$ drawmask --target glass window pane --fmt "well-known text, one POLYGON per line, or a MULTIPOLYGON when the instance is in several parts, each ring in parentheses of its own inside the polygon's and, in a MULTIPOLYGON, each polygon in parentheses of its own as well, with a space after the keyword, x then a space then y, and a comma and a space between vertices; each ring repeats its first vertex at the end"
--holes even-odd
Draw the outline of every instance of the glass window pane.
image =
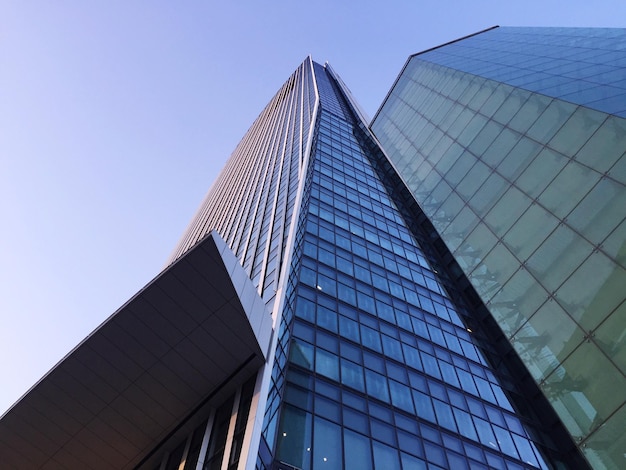
POLYGON ((453 407, 452 409, 457 422, 459 427, 460 434, 472 440, 477 441, 478 439, 471 416, 470 414, 453 407))
POLYGON ((495 205, 502 195, 508 188, 508 184, 498 173, 492 173, 474 195, 469 202, 470 206, 479 216, 483 216, 495 205))
POLYGON ((529 270, 549 292, 553 292, 560 286, 593 250, 593 246, 565 225, 559 225, 556 229, 543 243, 538 249, 528 260, 526 265, 529 270))
POLYGON ((567 155, 574 155, 599 127, 606 118, 606 114, 584 107, 579 107, 551 140, 549 146, 567 155))
POLYGON ((584 332, 578 327, 558 304, 553 299, 549 299, 514 335, 513 344, 516 350, 525 363, 534 379, 539 381, 546 377, 552 371, 584 340, 584 332))
POLYGON ((585 445, 582 450, 586 457, 594 467, 601 468, 606 467, 608 462, 623 463, 625 459, 624 456, 624 449, 626 449, 626 434, 624 431, 624 424, 626 421, 626 404, 620 410, 609 419, 595 432, 585 441, 585 445))
POLYGON ((468 148, 472 153, 480 157, 485 151, 494 141, 499 136, 502 131, 503 127, 495 121, 489 121, 477 135, 471 143, 468 148))
POLYGON ((515 187, 510 187, 508 190, 486 216, 485 221, 497 237, 502 237, 515 221, 525 212, 533 201, 515 187))
POLYGON ((572 436, 584 438, 589 432, 594 430, 620 406, 624 403, 623 393, 606 393, 611 390, 620 391, 626 390, 626 380, 593 342, 583 342, 565 361, 560 367, 547 378, 542 389, 553 406, 557 409, 566 427, 572 436))
POLYGON ((626 374, 626 330, 623 325, 626 325, 626 302, 624 302, 602 323, 595 332, 596 343, 613 361, 622 372, 626 374))
POLYGON ((462 196, 465 201, 468 201, 477 190, 489 176, 491 173, 491 168, 490 168, 478 160, 471 169, 461 180, 454 189, 462 196))
POLYGON ((517 143, 521 136, 520 134, 507 128, 504 128, 501 133, 497 136, 485 151, 479 154, 479 158, 486 164, 491 167, 497 167, 517 143))
POLYGON ((495 296, 490 300, 489 305, 490 312, 498 322, 504 333, 508 336, 517 330, 538 308, 547 299, 548 294, 527 271, 520 268, 495 296))
POLYGON ((474 416, 473 420, 477 430, 480 442, 484 445, 493 449, 499 450, 496 439, 493 433, 493 431, 489 422, 475 417, 474 416))
POLYGON ((434 445, 426 441, 424 444, 426 459, 430 462, 434 463, 442 468, 450 468, 448 465, 445 454, 442 448, 434 445))
POLYGON ((625 218, 626 198, 626 187, 607 178, 602 178, 598 183, 584 198, 568 217, 568 223, 582 234, 594 244, 600 244, 616 227, 625 218))
POLYGON ((339 358, 336 356, 322 349, 317 348, 316 351, 316 372, 322 375, 332 379, 339 382, 339 358))
MULTIPOLYGON (((350 467, 367 470, 373 468, 370 444, 370 439, 347 429, 344 429, 344 462, 349 463, 350 467)), ((322 466, 321 468, 326 468, 322 466)))
POLYGON ((296 364, 309 370, 312 370, 313 366, 313 360, 314 348, 311 344, 295 339, 291 342, 289 353, 290 361, 296 364))
POLYGON ((469 278, 478 293, 485 298, 489 297, 499 290, 500 286, 504 284, 511 276, 519 266, 519 262, 514 258, 506 247, 500 243, 495 245, 493 249, 484 259, 482 264, 470 274, 469 278))
POLYGON ((626 240, 626 220, 624 220, 607 239, 603 242, 602 247, 604 251, 623 267, 626 267, 626 243, 623 242, 626 240))
POLYGON ((523 461, 535 466, 539 466, 536 456, 531 445, 528 440, 516 434, 511 434, 517 449, 523 461))
POLYGON ((393 380, 390 380, 389 383, 391 395, 391 401, 394 406, 399 408, 410 413, 415 413, 413 402, 411 394, 411 390, 406 386, 399 383, 393 380))
POLYGON ((450 168, 459 158, 463 154, 464 150, 458 143, 454 142, 447 150, 439 161, 435 166, 440 173, 432 172, 436 179, 440 178, 439 174, 443 174, 447 173, 450 168))
POLYGON ((518 112, 520 108, 527 99, 530 93, 524 90, 518 89, 511 89, 510 93, 502 104, 493 116, 493 119, 505 125, 509 122, 514 115, 518 112))
POLYGON ((483 128, 487 122, 487 119, 479 114, 475 114, 466 126, 457 139, 460 145, 467 147, 470 143, 483 128))
POLYGON ((278 440, 276 445, 277 459, 303 469, 310 469, 310 452, 312 444, 311 440, 312 422, 311 414, 285 404, 283 408, 278 433, 278 440))
POLYGON ((492 116, 498 109, 511 91, 513 87, 503 84, 499 84, 490 96, 480 108, 481 112, 487 116, 492 116))
POLYGON ((562 126, 573 113, 576 109, 576 105, 558 100, 553 100, 541 115, 529 129, 527 135, 541 143, 547 143, 562 126))
POLYGON ((542 95, 532 93, 534 94, 530 94, 529 99, 520 107, 518 111, 509 123, 509 127, 521 133, 525 133, 544 111, 552 101, 552 98, 542 95))
POLYGON ((608 118, 575 156, 575 159, 582 163, 597 169, 600 172, 604 172, 611 168, 614 164, 624 153, 624 147, 623 140, 626 133, 626 123, 624 119, 613 116, 609 116, 608 118))
POLYGON ((522 173, 528 164, 532 161, 542 148, 542 146, 536 142, 526 137, 521 137, 512 149, 505 155, 501 155, 501 161, 496 168, 499 173, 507 179, 513 181, 522 173))
POLYGON ((337 331, 337 314, 332 310, 322 306, 317 306, 317 324, 321 327, 336 333, 337 331))
POLYGON ((458 432, 458 431, 453 415, 452 410, 450 406, 438 400, 433 400, 433 403, 437 419, 438 424, 444 428, 450 430, 454 432, 458 432))
MULTIPOLYGON (((476 161, 476 157, 469 152, 464 152, 452 166, 445 176, 445 180, 451 185, 454 186, 458 185, 461 180, 465 177, 476 161)), ((450 189, 448 189, 449 194, 450 189)))
POLYGON ((563 167, 567 164, 568 160, 565 156, 548 148, 544 148, 516 180, 516 184, 520 189, 534 199, 541 194, 563 167))
POLYGON ((594 330, 624 299, 624 286, 626 286, 626 270, 616 264, 603 254, 599 252, 594 252, 555 293, 557 299, 574 319, 585 329, 589 331, 594 330))
POLYGON ((491 251, 493 247, 498 241, 495 235, 483 224, 479 224, 467 237, 456 253, 457 261, 465 272, 470 272, 479 265, 481 264, 487 254, 491 251))
POLYGON ((443 233, 443 237, 450 250, 452 251, 456 250, 461 242, 472 229, 478 224, 479 220, 475 213, 468 207, 464 207, 455 219, 454 219, 443 233))
POLYGON ((528 209, 513 225, 503 240, 520 261, 525 261, 555 228, 560 223, 558 219, 537 204, 532 204, 528 209))
POLYGON ((428 395, 412 389, 415 406, 418 416, 423 419, 432 422, 436 422, 431 399, 428 395))
POLYGON ((397 449, 388 446, 373 440, 374 462, 374 467, 382 469, 396 469, 400 468, 400 462, 398 453, 397 449))
POLYGON ((573 161, 567 164, 538 198, 539 202, 556 215, 559 219, 564 219, 569 213, 582 199, 587 193, 601 178, 600 174, 573 161))
POLYGON ((364 382, 363 371, 362 366, 353 363, 353 362, 343 359, 341 359, 341 370, 342 384, 356 389, 364 393, 364 382))
POLYGON ((367 393, 372 396, 381 400, 386 403, 390 402, 388 389, 387 384, 387 379, 382 375, 374 372, 368 369, 365 369, 366 381, 367 393))
POLYGON ((314 423, 314 445, 312 446, 313 454, 313 468, 321 468, 335 470, 342 470, 342 456, 343 458, 341 429, 339 426, 324 419, 316 417, 314 423))

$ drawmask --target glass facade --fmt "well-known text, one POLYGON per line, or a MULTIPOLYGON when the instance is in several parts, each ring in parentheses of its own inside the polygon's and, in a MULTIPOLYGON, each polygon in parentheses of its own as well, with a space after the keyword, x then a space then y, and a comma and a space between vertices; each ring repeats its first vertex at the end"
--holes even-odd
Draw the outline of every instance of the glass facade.
POLYGON ((499 27, 448 45, 420 54, 420 59, 492 80, 626 118, 626 41, 623 29, 595 28, 499 27))
POLYGON ((328 70, 316 64, 314 68, 321 106, 316 125, 313 152, 307 174, 284 306, 278 328, 278 338, 257 468, 290 469, 396 468, 413 469, 488 469, 556 468, 558 449, 546 460, 538 451, 541 432, 534 426, 538 423, 519 415, 508 397, 513 379, 503 370, 495 370, 485 361, 481 330, 467 327, 474 313, 461 301, 452 299, 453 286, 444 271, 436 266, 428 242, 408 226, 405 213, 390 196, 389 184, 378 169, 383 156, 362 124, 357 121, 328 70))
POLYGON ((281 264, 285 258, 288 237, 305 157, 310 146, 310 131, 316 100, 316 93, 312 71, 312 60, 306 59, 281 88, 255 121, 235 150, 217 180, 212 186, 169 261, 174 262, 212 230, 216 230, 235 254, 271 310, 278 284, 281 264))
POLYGON ((399 173, 495 320, 593 468, 625 468, 626 388, 625 334, 626 314, 626 140, 625 99, 626 31, 550 28, 497 28, 411 57, 370 127, 399 173))

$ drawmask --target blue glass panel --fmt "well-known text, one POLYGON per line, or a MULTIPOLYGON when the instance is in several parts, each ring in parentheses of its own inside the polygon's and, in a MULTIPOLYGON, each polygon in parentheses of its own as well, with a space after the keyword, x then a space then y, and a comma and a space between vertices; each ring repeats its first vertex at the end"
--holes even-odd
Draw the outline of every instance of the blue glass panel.
POLYGON ((372 396, 389 404, 390 399, 387 384, 387 379, 382 375, 374 372, 366 368, 365 373, 366 379, 367 393, 372 396))
POLYGON ((316 364, 315 369, 317 373, 334 380, 339 381, 339 358, 336 356, 322 349, 316 349, 316 364))
POLYGON ((387 468, 391 469, 396 468, 401 468, 400 464, 399 455, 397 449, 391 447, 383 444, 373 440, 374 464, 375 468, 380 468, 382 469, 387 468))
POLYGON ((364 384, 363 370, 361 366, 353 363, 353 362, 343 359, 341 361, 341 371, 342 383, 345 385, 363 392, 365 391, 364 384))
POLYGON ((315 417, 314 422, 314 442, 312 447, 313 459, 313 468, 320 468, 338 470, 342 470, 343 455, 341 430, 340 426, 323 419, 315 417))
POLYGON ((426 470, 427 468, 425 462, 411 455, 405 453, 401 453, 402 466, 403 470, 426 470))
POLYGON ((345 451, 344 461, 349 463, 350 467, 366 470, 373 469, 370 440, 364 436, 344 428, 344 453, 345 451))
POLYGON ((435 415, 433 409, 432 402, 431 398, 427 395, 416 390, 413 390, 413 396, 415 407, 417 412, 417 416, 427 421, 436 422, 435 415))
POLYGON ((453 415, 452 410, 450 406, 438 400, 433 400, 433 404, 439 425, 446 429, 447 429, 456 433, 458 431, 453 415))
POLYGON ((389 384, 391 395, 391 401, 393 405, 407 412, 414 414, 415 412, 413 401, 410 388, 390 379, 389 384))

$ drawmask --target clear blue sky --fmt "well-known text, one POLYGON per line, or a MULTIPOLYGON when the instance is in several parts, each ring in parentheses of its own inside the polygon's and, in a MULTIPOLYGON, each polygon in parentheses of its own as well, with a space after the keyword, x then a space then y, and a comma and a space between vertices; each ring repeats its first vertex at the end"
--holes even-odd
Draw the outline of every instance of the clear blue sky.
POLYGON ((5 410, 83 338, 159 272, 221 167, 250 124, 294 69, 310 53, 317 62, 329 61, 370 116, 374 114, 408 55, 494 25, 622 26, 626 18, 625 1, 552 0, 507 2, 501 0, 451 1, 232 1, 38 1, 4 0, 0 5, 0 378, 0 414, 5 410))

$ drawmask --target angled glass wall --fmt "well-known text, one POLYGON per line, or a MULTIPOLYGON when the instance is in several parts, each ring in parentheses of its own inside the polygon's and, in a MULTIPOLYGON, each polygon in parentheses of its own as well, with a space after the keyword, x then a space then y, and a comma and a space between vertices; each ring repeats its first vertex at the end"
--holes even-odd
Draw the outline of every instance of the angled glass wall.
MULTIPOLYGON (((625 469, 626 385, 626 301, 626 120, 612 112, 623 106, 607 107, 579 98, 601 87, 618 87, 620 80, 595 86, 594 81, 624 74, 626 34, 624 30, 589 30, 501 28, 411 57, 370 127, 508 339, 590 463, 596 468, 625 469), (579 97, 538 86, 548 72, 555 81, 576 79, 579 97), (614 64, 611 70, 606 69, 602 57, 614 64), (544 61, 528 56, 535 53, 543 55, 544 61)), ((618 94, 609 101, 621 103, 618 94)))

